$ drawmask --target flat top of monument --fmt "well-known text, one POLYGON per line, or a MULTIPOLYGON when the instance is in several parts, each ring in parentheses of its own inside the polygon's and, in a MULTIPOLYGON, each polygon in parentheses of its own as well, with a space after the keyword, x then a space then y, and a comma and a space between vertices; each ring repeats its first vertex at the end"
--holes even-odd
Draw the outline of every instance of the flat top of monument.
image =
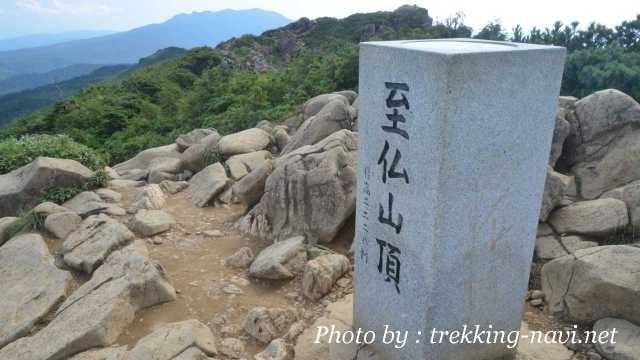
POLYGON ((361 44, 368 45, 386 47, 435 53, 448 55, 459 54, 477 53, 498 52, 508 52, 513 51, 551 49, 559 50, 563 47, 543 45, 496 41, 461 38, 453 38, 451 39, 406 40, 365 42, 361 44))

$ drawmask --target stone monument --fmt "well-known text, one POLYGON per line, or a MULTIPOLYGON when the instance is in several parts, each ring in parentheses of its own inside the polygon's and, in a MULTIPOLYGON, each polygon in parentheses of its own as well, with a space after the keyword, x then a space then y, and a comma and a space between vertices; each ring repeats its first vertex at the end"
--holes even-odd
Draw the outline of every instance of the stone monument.
POLYGON ((515 350, 503 343, 461 343, 445 336, 444 343, 439 334, 433 340, 433 330, 450 332, 471 329, 511 332, 520 328, 552 136, 566 49, 559 47, 464 39, 363 42, 360 49, 358 189, 354 303, 355 327, 377 332, 375 348, 385 359, 474 360, 510 358, 515 350), (407 343, 400 350, 393 344, 381 344, 386 324, 386 331, 407 331, 407 343))

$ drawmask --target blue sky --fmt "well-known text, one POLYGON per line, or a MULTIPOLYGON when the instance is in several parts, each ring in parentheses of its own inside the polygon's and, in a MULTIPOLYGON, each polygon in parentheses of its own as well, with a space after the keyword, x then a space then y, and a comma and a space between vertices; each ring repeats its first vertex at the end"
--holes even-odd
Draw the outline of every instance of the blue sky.
POLYGON ((585 24, 595 20, 611 26, 625 19, 633 19, 640 10, 640 2, 636 0, 609 0, 604 4, 591 5, 589 0, 539 0, 529 1, 507 0, 433 0, 429 1, 417 0, 324 0, 320 1, 286 0, 269 1, 265 0, 0 0, 0 38, 4 38, 33 33, 52 33, 81 30, 126 30, 151 23, 162 22, 179 13, 208 10, 259 8, 276 11, 294 20, 303 16, 314 18, 322 16, 343 17, 356 12, 367 12, 381 10, 391 10, 405 3, 414 3, 428 9, 433 17, 439 20, 461 11, 465 13, 467 23, 477 29, 488 21, 499 20, 509 28, 520 22, 526 30, 535 25, 548 26, 556 20, 570 21, 578 20, 585 24))

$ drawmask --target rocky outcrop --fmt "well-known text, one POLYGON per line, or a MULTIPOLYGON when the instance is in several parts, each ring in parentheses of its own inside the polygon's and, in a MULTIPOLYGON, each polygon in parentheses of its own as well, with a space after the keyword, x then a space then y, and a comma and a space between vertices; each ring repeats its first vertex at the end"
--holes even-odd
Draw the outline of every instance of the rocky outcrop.
POLYGON ((175 221, 172 216, 161 210, 139 210, 129 222, 129 228, 135 233, 143 237, 149 237, 168 231, 175 225, 175 221))
POLYGON ((217 134, 217 131, 214 129, 194 129, 188 133, 181 135, 177 138, 175 142, 178 147, 178 151, 184 151, 190 147, 199 143, 204 138, 213 134, 217 134))
POLYGON ((44 190, 55 187, 81 187, 92 177, 93 172, 75 160, 69 160, 40 157, 29 164, 4 175, 0 175, 0 217, 15 216, 22 210, 33 208, 39 203, 44 190))
POLYGON ((59 213, 52 214, 46 217, 44 224, 45 229, 51 234, 60 239, 64 239, 79 227, 82 221, 81 217, 74 212, 63 212, 59 213))
POLYGON ((346 106, 350 105, 350 101, 344 95, 337 93, 333 93, 329 94, 325 94, 319 95, 313 98, 306 101, 303 105, 302 113, 305 120, 309 119, 317 114, 328 104, 333 101, 338 101, 346 106))
POLYGON ((63 244, 62 250, 64 262, 72 268, 88 273, 92 273, 112 251, 130 242, 135 237, 124 225, 112 219, 105 215, 95 215, 89 217, 82 222, 79 228, 68 236, 63 244))
POLYGON ((562 154, 564 143, 571 131, 571 127, 570 123, 567 119, 575 107, 575 100, 573 103, 566 101, 562 101, 562 96, 561 98, 556 116, 555 124, 549 160, 549 165, 553 167, 562 154))
POLYGON ((606 331, 610 334, 615 330, 616 332, 615 341, 609 341, 604 343, 596 342, 596 350, 607 359, 616 360, 640 360, 640 327, 634 324, 624 320, 612 318, 606 318, 597 321, 593 326, 593 330, 596 334, 600 334, 606 331))
POLYGON ((184 165, 182 160, 178 158, 167 157, 153 159, 149 164, 149 173, 147 181, 152 184, 158 184, 165 180, 169 180, 173 181, 178 180, 178 174, 181 173, 184 168, 184 165))
POLYGON ((111 254, 100 268, 96 270, 91 279, 80 287, 58 308, 52 321, 45 327, 30 337, 25 337, 11 343, 0 350, 0 359, 27 359, 60 360, 66 359, 73 355, 93 348, 108 346, 114 343, 123 330, 133 321, 135 313, 140 309, 175 299, 175 290, 166 282, 163 272, 160 267, 149 260, 144 244, 139 241, 111 254))
POLYGON ((226 162, 227 167, 231 178, 236 181, 241 179, 259 167, 272 158, 271 153, 265 150, 245 154, 241 154, 230 157, 226 162))
POLYGON ((101 213, 116 216, 122 216, 126 215, 126 211, 116 204, 105 202, 97 193, 90 191, 86 191, 78 194, 63 204, 63 207, 80 215, 84 216, 101 213))
POLYGON ((14 238, 0 248, 0 277, 3 285, 0 294, 0 348, 13 341, 29 334, 33 326, 54 310, 57 305, 66 297, 66 291, 72 277, 70 273, 59 269, 54 264, 54 260, 41 236, 36 234, 25 234, 14 238))
POLYGON ((268 133, 261 129, 253 128, 222 137, 218 143, 218 149, 220 153, 227 157, 240 154, 244 154, 258 151, 266 149, 269 145, 271 141, 268 133))
POLYGON ((575 253, 578 250, 598 246, 598 243, 582 236, 564 236, 559 238, 559 239, 552 235, 542 236, 537 238, 535 244, 535 254, 538 259, 545 261, 552 260, 566 255, 575 253))
POLYGON ((146 360, 150 359, 157 360, 190 360, 205 359, 218 353, 215 343, 214 337, 211 331, 207 326, 196 320, 188 320, 180 322, 168 324, 156 330, 139 341, 133 349, 129 352, 127 360, 146 360))
POLYGON ((607 198, 595 200, 579 202, 558 209, 553 212, 549 218, 549 222, 557 233, 575 234, 591 236, 606 236, 628 225, 629 219, 625 203, 619 200, 607 198))
POLYGON ((119 192, 109 189, 105 188, 95 190, 95 192, 103 201, 110 203, 118 203, 122 200, 122 196, 119 192))
POLYGON ((174 158, 181 159, 181 154, 178 145, 174 143, 168 145, 147 149, 139 153, 133 158, 129 160, 113 166, 113 169, 120 173, 121 173, 127 170, 138 169, 148 170, 152 161, 158 158, 174 158))
POLYGON ((207 136, 199 141, 197 144, 193 145, 186 149, 182 155, 183 164, 186 169, 196 172, 200 171, 210 164, 221 159, 213 160, 218 150, 218 143, 221 137, 217 132, 207 136))
POLYGON ((223 166, 219 163, 216 163, 207 167, 192 177, 189 183, 189 190, 191 194, 192 203, 197 207, 202 207, 206 206, 210 203, 229 186, 230 181, 223 166))
POLYGON ((547 173, 540 212, 539 218, 541 222, 547 221, 548 217, 552 210, 556 208, 562 201, 564 197, 566 189, 569 183, 569 177, 555 171, 549 166, 547 169, 547 173))
POLYGON ((249 273, 252 277, 276 280, 290 279, 303 270, 307 258, 307 254, 304 241, 304 237, 298 236, 271 245, 260 252, 249 268, 249 273))
POLYGON ((318 300, 329 292, 337 280, 345 274, 350 268, 349 260, 343 255, 337 254, 327 254, 319 257, 308 262, 305 267, 302 283, 303 292, 306 297, 313 300, 318 300))
POLYGON ((608 198, 617 199, 623 201, 627 206, 631 225, 638 227, 640 226, 640 181, 635 181, 626 185, 606 192, 600 196, 601 199, 608 198))
POLYGON ((542 269, 542 287, 549 306, 550 313, 560 318, 579 323, 590 323, 606 317, 619 317, 636 323, 640 323, 640 248, 631 246, 619 245, 611 245, 579 250, 572 255, 568 255, 554 260, 544 265, 542 269))
POLYGON ((251 207, 260 201, 264 193, 266 180, 273 171, 273 161, 265 161, 262 165, 252 171, 232 186, 233 195, 242 203, 244 203, 247 207, 251 207))
POLYGON ((356 186, 356 172, 357 162, 356 158, 357 138, 356 134, 347 130, 340 130, 315 145, 302 147, 276 160, 274 170, 265 183, 265 193, 260 202, 240 221, 239 226, 242 231, 253 236, 274 241, 285 239, 298 235, 304 235, 310 243, 318 242, 330 242, 355 210, 356 186))
POLYGON ((152 184, 144 187, 138 190, 136 194, 135 202, 133 206, 135 210, 139 210, 143 209, 150 210, 157 210, 162 208, 166 204, 166 199, 163 191, 160 185, 156 184, 152 184))

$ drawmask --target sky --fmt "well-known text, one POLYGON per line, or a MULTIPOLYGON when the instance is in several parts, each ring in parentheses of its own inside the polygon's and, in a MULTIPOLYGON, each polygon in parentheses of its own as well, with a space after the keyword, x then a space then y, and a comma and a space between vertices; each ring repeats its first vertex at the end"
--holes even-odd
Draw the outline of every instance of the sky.
POLYGON ((442 20, 458 12, 465 13, 465 22, 477 31, 487 22, 499 20, 508 30, 519 23, 527 30, 534 26, 549 27, 558 19, 566 23, 576 20, 585 26, 593 20, 613 27, 624 20, 632 20, 640 11, 640 0, 609 0, 604 3, 587 0, 538 0, 528 1, 506 0, 346 0, 191 0, 0 0, 0 39, 36 33, 55 33, 84 30, 109 30, 122 31, 149 24, 162 22, 177 14, 208 10, 261 8, 278 12, 291 19, 303 17, 314 18, 326 16, 341 18, 357 12, 369 12, 383 10, 391 10, 408 3, 427 8, 434 19, 442 20))

